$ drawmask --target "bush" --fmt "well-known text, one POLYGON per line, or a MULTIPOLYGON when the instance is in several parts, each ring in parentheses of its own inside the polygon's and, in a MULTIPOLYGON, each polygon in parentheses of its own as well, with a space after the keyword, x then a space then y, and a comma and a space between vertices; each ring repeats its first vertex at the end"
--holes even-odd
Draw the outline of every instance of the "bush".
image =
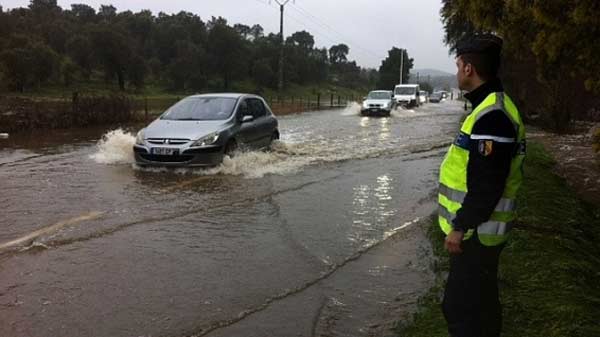
POLYGON ((598 127, 593 131, 592 136, 592 146, 595 152, 599 154, 600 154, 600 127, 598 127))

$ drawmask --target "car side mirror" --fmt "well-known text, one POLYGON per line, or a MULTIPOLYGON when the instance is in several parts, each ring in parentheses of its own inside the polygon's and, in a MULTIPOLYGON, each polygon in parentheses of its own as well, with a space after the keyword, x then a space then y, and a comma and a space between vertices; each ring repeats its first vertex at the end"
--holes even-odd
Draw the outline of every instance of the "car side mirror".
POLYGON ((241 120, 242 123, 244 123, 252 121, 254 118, 254 116, 250 115, 244 115, 241 120))

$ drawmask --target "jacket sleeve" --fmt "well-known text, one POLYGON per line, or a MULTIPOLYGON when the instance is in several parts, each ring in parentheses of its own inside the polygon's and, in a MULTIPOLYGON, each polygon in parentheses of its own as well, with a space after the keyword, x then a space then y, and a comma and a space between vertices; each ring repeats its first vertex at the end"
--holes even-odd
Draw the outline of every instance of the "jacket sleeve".
POLYGON ((457 212, 456 217, 453 221, 454 229, 464 231, 475 228, 484 222, 488 221, 503 193, 508 175, 516 144, 516 132, 510 119, 505 115, 503 111, 497 110, 488 113, 478 120, 472 129, 471 140, 469 148, 469 161, 467 167, 467 192, 461 208, 457 212))

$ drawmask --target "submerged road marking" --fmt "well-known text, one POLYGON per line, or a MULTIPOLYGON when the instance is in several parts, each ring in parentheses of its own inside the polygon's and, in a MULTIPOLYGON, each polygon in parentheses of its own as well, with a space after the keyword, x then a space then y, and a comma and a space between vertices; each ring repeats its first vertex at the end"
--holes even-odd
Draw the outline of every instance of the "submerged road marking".
POLYGON ((61 221, 49 226, 39 229, 19 238, 0 244, 0 250, 2 250, 26 243, 33 240, 42 235, 54 232, 66 226, 73 225, 84 221, 96 219, 100 217, 104 213, 95 211, 85 214, 66 220, 61 221))

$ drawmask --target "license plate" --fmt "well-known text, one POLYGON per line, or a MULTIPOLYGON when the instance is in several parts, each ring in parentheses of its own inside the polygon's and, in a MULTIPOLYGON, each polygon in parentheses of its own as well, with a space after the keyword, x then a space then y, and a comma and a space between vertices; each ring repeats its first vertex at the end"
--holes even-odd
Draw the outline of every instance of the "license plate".
POLYGON ((176 155, 178 154, 178 150, 173 148, 166 148, 156 147, 151 149, 152 154, 157 155, 176 155))
POLYGON ((377 108, 372 108, 369 110, 374 111, 380 110, 377 108))

